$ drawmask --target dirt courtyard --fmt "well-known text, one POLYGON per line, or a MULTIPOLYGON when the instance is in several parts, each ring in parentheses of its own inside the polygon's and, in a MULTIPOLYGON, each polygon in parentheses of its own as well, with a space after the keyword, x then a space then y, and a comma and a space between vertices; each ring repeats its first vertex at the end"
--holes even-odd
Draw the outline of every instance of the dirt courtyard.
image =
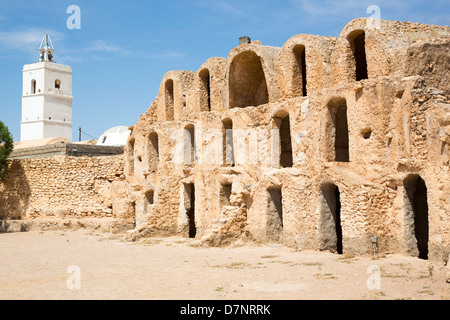
POLYGON ((439 300, 445 280, 445 262, 427 261, 414 258, 388 254, 375 259, 371 257, 356 257, 325 252, 299 251, 277 245, 258 245, 236 246, 232 248, 207 248, 195 246, 195 241, 182 238, 169 238, 147 239, 137 242, 127 242, 120 236, 84 231, 54 231, 38 232, 34 232, 0 234, 0 299, 5 300, 41 299, 46 300, 114 299, 125 300, 131 299, 162 300, 303 300, 410 300, 439 300))

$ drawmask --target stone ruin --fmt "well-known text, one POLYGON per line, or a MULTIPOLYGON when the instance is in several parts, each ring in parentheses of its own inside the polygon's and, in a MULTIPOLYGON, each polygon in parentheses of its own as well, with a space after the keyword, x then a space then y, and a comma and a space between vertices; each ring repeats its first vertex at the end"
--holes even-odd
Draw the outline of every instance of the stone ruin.
POLYGON ((428 259, 446 260, 449 252, 450 234, 450 177, 449 173, 450 113, 449 97, 450 27, 414 23, 367 19, 357 19, 348 23, 337 38, 305 34, 294 35, 281 47, 266 46, 247 37, 240 38, 240 45, 230 51, 227 58, 211 57, 196 71, 170 71, 163 77, 158 96, 133 127, 125 148, 123 167, 108 174, 112 177, 100 186, 103 193, 108 189, 107 201, 108 215, 133 240, 143 237, 181 236, 198 239, 201 244, 215 246, 248 241, 279 244, 299 249, 325 250, 340 253, 365 254, 374 252, 393 252, 428 259))
POLYGON ((208 245, 223 245, 238 239, 277 243, 301 249, 314 249, 363 254, 372 251, 374 236, 378 250, 398 252, 421 257, 447 257, 449 246, 450 185, 449 180, 450 107, 449 102, 450 28, 405 22, 357 19, 350 22, 337 38, 303 34, 293 36, 281 47, 266 46, 243 36, 239 46, 231 50, 227 58, 210 58, 196 71, 170 71, 163 77, 158 96, 134 126, 125 150, 125 180, 120 182, 121 197, 115 198, 113 207, 118 219, 136 224, 131 237, 176 235, 200 239, 208 245))

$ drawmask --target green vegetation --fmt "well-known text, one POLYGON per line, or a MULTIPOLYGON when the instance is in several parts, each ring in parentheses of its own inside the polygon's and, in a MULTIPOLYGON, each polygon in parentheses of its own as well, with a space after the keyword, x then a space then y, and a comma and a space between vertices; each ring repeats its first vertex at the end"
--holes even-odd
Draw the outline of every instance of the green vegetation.
POLYGON ((4 124, 4 123, 0 121, 0 181, 3 181, 5 179, 8 169, 8 158, 13 150, 14 146, 14 142, 11 134, 8 129, 4 124))

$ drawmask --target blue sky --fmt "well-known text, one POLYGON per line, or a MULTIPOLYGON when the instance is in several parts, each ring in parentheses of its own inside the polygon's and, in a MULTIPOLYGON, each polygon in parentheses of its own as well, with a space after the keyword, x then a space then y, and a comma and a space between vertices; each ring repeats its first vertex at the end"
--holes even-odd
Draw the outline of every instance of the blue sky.
POLYGON ((406 21, 443 25, 450 25, 450 0, 423 1, 411 0, 403 1, 348 0, 340 1, 331 0, 319 1, 293 0, 276 1, 264 0, 194 0, 190 1, 114 0, 77 1, 53 0, 34 1, 0 0, 0 114, 0 118, 9 128, 16 142, 20 139, 22 76, 23 65, 37 62, 39 45, 44 34, 49 32, 55 48, 55 62, 72 66, 73 74, 73 138, 77 140, 79 127, 87 134, 82 136, 83 141, 99 137, 105 130, 118 125, 130 126, 135 124, 140 115, 146 111, 158 93, 161 80, 165 73, 171 70, 196 70, 212 56, 227 57, 230 50, 237 46, 239 37, 247 35, 253 40, 260 40, 264 45, 281 46, 291 37, 297 34, 306 33, 328 36, 337 36, 346 24, 352 19, 371 16, 366 9, 371 5, 379 5, 382 19, 406 21), (77 5, 81 12, 81 29, 67 29, 67 21, 71 15, 66 12, 69 5, 77 5))

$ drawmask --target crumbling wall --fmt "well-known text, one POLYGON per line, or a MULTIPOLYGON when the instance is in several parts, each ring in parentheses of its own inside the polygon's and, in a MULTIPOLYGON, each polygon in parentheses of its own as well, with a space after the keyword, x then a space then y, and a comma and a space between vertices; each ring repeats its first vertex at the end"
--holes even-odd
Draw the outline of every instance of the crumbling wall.
POLYGON ((428 244, 429 257, 440 258, 447 254, 450 242, 448 224, 449 125, 446 74, 449 28, 381 20, 381 29, 369 19, 356 19, 349 23, 338 38, 303 35, 294 36, 280 49, 253 42, 241 45, 231 50, 227 58, 211 58, 195 72, 171 70, 163 79, 158 97, 147 112, 138 120, 129 141, 134 141, 133 148, 127 148, 126 157, 132 157, 134 171, 125 170, 130 197, 135 199, 136 235, 158 234, 190 236, 186 231, 191 220, 183 189, 187 183, 195 187, 195 237, 211 245, 227 244, 236 239, 264 242, 273 241, 301 249, 322 249, 342 253, 350 252, 363 254, 373 251, 371 238, 376 237, 379 250, 418 255, 414 221, 410 219, 412 210, 405 196, 405 179, 411 175, 418 175, 425 181, 427 189, 429 235, 428 244), (175 99, 185 112, 176 111, 173 122, 165 117, 165 82, 173 79, 175 99), (148 162, 153 152, 148 143, 151 132, 157 132, 159 141, 159 157, 157 165, 148 162), (340 192, 333 196, 324 195, 323 187, 332 185, 340 192), (145 205, 145 196, 150 190, 154 195, 154 204, 145 205), (184 162, 185 150, 191 162, 184 162), (339 206, 339 216, 332 213, 339 206), (227 129, 232 129, 231 135, 225 135, 227 129))

